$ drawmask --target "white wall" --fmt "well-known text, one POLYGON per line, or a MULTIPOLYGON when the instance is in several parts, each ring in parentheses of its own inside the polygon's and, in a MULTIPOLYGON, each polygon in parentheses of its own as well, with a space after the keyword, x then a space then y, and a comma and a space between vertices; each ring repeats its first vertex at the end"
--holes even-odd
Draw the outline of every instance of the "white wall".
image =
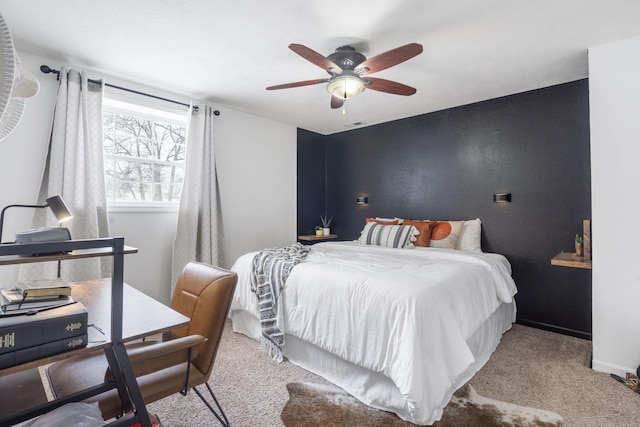
MULTIPOLYGON (((0 208, 13 204, 32 204, 36 203, 47 147, 51 126, 52 115, 57 89, 55 78, 48 84, 40 77, 41 73, 38 68, 41 64, 41 59, 24 53, 18 53, 23 67, 38 77, 40 81, 40 90, 37 95, 26 100, 25 108, 21 121, 9 137, 0 142, 0 208)), ((28 228, 33 210, 24 208, 13 208, 6 211, 3 233, 3 241, 13 241, 16 232, 24 230, 28 228)), ((7 266, 0 268, 0 286, 11 285, 17 276, 18 266, 7 266)))
POLYGON ((627 372, 634 372, 640 363, 640 270, 637 265, 640 258, 638 227, 640 176, 638 165, 640 157, 640 37, 630 39, 589 49, 592 193, 593 259, 593 369, 623 375, 627 372))
POLYGON ((241 254, 267 247, 281 246, 296 242, 297 218, 297 167, 296 163, 297 143, 297 131, 295 127, 290 126, 231 110, 224 110, 216 120, 215 135, 216 139, 215 152, 217 160, 227 252, 226 263, 229 267, 241 254))
POLYGON ((156 212, 152 213, 134 212, 108 212, 111 236, 125 236, 125 244, 138 248, 138 253, 125 256, 125 281, 150 296, 164 303, 168 303, 171 297, 170 292, 172 245, 175 237, 176 217, 176 212, 156 212))
MULTIPOLYGON (((223 267, 230 267, 237 257, 247 251, 273 246, 280 246, 296 241, 296 128, 214 104, 221 113, 216 119, 215 140, 227 255, 223 267)), ((30 204, 36 201, 46 153, 58 82, 53 75, 44 75, 38 70, 42 63, 59 69, 59 61, 18 51, 23 67, 39 78, 41 88, 39 94, 28 100, 22 119, 14 132, 0 144, 0 208, 10 204, 30 204)), ((125 281, 164 303, 169 302, 171 251, 171 245, 175 237, 176 214, 171 212, 150 213, 130 212, 109 212, 111 235, 125 237, 125 244, 137 247, 140 253, 125 257, 125 281)), ((108 76, 108 70, 90 70, 85 67, 76 67, 87 70, 90 78, 105 77, 107 82, 173 99, 189 102, 189 98, 108 76)), ((32 212, 28 209, 14 209, 7 210, 5 221, 4 240, 12 240, 16 232, 28 228, 32 212)), ((0 286, 11 285, 17 277, 17 267, 0 267, 0 286)), ((204 102, 194 99, 195 104, 204 102)))

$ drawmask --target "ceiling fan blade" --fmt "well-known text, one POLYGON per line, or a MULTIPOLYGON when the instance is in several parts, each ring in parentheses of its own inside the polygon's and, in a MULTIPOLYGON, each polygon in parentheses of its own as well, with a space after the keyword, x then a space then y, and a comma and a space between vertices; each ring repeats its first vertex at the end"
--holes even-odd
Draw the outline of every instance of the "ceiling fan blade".
POLYGON ((331 107, 332 109, 336 109, 342 107, 344 103, 344 100, 341 98, 334 96, 332 96, 331 99, 331 107))
POLYGON ((375 56, 366 60, 357 66, 354 71, 358 74, 362 76, 383 70, 403 62, 414 57, 423 52, 423 46, 417 43, 412 43, 399 47, 375 56))
POLYGON ((323 83, 325 83, 329 81, 329 79, 313 79, 315 80, 310 80, 290 83, 278 85, 267 87, 266 90, 273 90, 291 88, 311 85, 323 83))
POLYGON ((311 49, 303 45, 299 44, 290 44, 289 48, 302 57, 312 63, 323 69, 331 74, 338 74, 342 72, 342 69, 332 61, 326 57, 311 49))
POLYGON ((384 79, 367 77, 368 78, 363 79, 369 82, 366 87, 368 89, 392 94, 408 96, 412 95, 416 93, 416 89, 412 87, 396 82, 384 79))

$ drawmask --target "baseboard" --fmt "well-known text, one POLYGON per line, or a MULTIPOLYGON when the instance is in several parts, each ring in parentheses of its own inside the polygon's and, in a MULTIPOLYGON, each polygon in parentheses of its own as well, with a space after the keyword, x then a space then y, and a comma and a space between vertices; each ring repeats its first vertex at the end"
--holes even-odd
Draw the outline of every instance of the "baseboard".
POLYGON ((637 368, 625 367, 609 363, 596 360, 592 360, 592 369, 596 371, 615 374, 624 378, 627 373, 631 373, 636 374, 637 368))
POLYGON ((586 332, 558 326, 526 319, 517 318, 515 323, 519 324, 553 332, 561 334, 575 337, 588 340, 592 340, 592 334, 586 332))

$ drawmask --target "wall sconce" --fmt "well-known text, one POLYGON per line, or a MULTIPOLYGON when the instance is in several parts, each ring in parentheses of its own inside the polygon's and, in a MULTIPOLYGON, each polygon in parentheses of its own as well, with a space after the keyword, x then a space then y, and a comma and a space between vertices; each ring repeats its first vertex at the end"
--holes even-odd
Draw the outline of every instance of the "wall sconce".
POLYGON ((493 202, 496 203, 511 203, 511 193, 494 193, 493 196, 493 202))
POLYGON ((358 196, 356 199, 356 204, 359 205, 367 205, 368 203, 368 197, 366 196, 358 196))
POLYGON ((73 216, 60 196, 54 196, 46 199, 46 205, 23 205, 21 204, 9 205, 2 209, 0 216, 0 244, 2 241, 2 234, 5 211, 12 207, 31 208, 45 208, 49 207, 55 216, 59 224, 73 217, 73 216))

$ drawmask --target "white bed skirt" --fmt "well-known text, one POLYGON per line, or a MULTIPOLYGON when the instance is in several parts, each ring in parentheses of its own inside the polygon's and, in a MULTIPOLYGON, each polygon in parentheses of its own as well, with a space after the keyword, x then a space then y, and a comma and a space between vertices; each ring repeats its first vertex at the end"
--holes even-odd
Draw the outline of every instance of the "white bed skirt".
MULTIPOLYGON (((345 390, 368 406, 396 413, 401 418, 405 420, 411 419, 405 399, 391 379, 384 375, 358 366, 303 340, 291 335, 285 334, 284 356, 291 362, 322 377, 345 390)), ((491 317, 466 341, 475 358, 475 362, 462 374, 458 377, 453 386, 443 398, 442 407, 446 406, 454 392, 472 378, 488 360, 498 345, 502 336, 515 321, 516 311, 515 302, 501 304, 491 317)), ((234 332, 242 333, 256 340, 260 340, 261 328, 258 319, 250 313, 240 310, 233 310, 230 315, 234 332)))

